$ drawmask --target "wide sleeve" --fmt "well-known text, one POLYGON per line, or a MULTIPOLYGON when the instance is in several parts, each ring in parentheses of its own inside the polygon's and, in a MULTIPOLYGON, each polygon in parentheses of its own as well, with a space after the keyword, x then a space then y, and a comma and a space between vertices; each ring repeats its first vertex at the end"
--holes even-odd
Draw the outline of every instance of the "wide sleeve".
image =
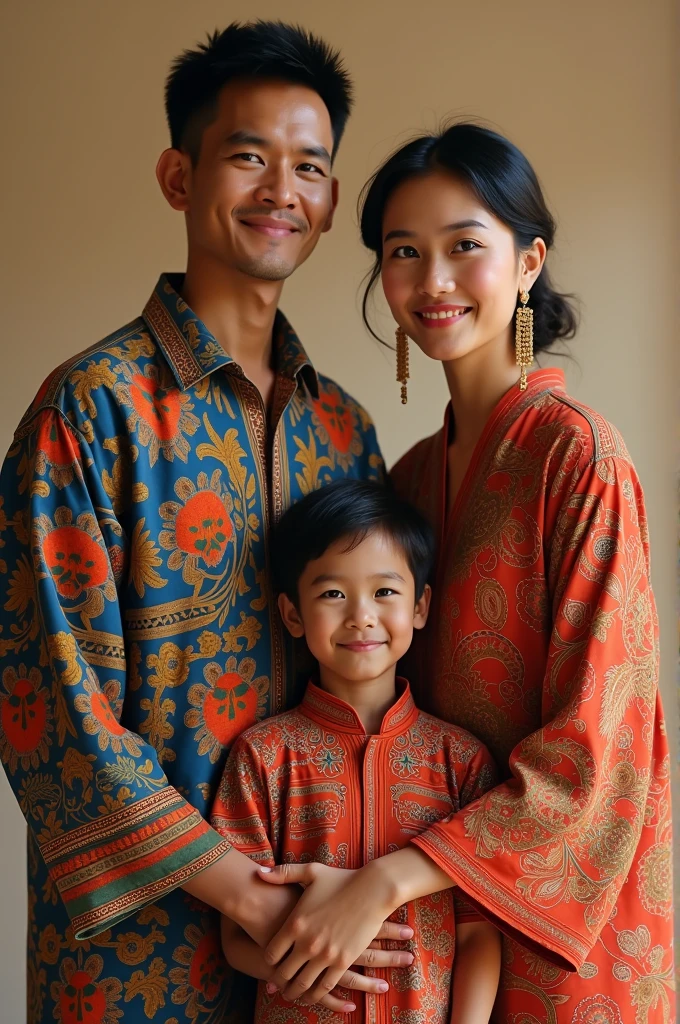
POLYGON ((272 847, 272 827, 265 772, 257 753, 248 742, 246 734, 236 741, 226 763, 211 813, 211 824, 232 846, 264 866, 274 867, 276 863, 272 847))
POLYGON ((590 463, 555 510, 548 508, 554 524, 546 547, 546 574, 552 602, 552 619, 542 695, 542 727, 518 744, 510 756, 510 779, 413 841, 444 870, 486 916, 502 930, 570 971, 580 968, 610 915, 631 867, 644 822, 650 780, 668 755, 657 689, 658 659, 657 617, 650 586, 646 521, 640 487, 632 466, 622 457, 590 463))
MULTIPOLYGON (((459 759, 456 768, 456 786, 459 806, 461 809, 480 798, 497 784, 498 774, 494 760, 486 747, 472 736, 467 736, 467 745, 472 751, 472 755, 459 759)), ((477 922, 486 919, 479 911, 465 896, 460 887, 456 886, 453 891, 453 899, 456 924, 477 922)), ((456 744, 457 751, 466 745, 459 740, 456 744)))
POLYGON ((72 922, 76 938, 84 939, 104 930, 183 883, 227 852, 230 847, 167 781, 153 747, 121 724, 123 705, 136 665, 126 663, 118 590, 128 555, 128 543, 94 464, 86 438, 72 427, 60 410, 48 408, 38 413, 9 451, 0 476, 0 752, 8 778, 72 922))

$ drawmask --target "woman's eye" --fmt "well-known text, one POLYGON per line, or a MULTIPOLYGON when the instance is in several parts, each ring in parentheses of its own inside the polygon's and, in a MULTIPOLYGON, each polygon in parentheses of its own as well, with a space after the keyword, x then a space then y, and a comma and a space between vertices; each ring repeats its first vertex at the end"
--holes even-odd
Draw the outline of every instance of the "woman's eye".
POLYGON ((391 588, 384 587, 376 591, 376 597, 380 598, 381 597, 388 597, 396 594, 396 591, 391 588))
POLYGON ((476 248, 479 248, 478 244, 472 240, 466 239, 468 240, 462 240, 456 243, 453 250, 455 252, 469 252, 476 248))
POLYGON ((392 253, 393 257, 400 258, 409 258, 418 257, 418 252, 413 246, 405 245, 397 248, 392 253))

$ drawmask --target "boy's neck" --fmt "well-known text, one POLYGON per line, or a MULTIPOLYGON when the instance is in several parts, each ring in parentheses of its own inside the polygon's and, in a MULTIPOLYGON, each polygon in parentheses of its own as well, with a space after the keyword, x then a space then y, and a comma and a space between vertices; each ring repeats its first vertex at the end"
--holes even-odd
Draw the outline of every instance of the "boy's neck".
POLYGON ((322 689, 353 707, 361 721, 367 734, 379 734, 384 716, 396 700, 396 666, 392 667, 389 671, 374 679, 359 681, 343 679, 320 665, 320 685, 322 689))

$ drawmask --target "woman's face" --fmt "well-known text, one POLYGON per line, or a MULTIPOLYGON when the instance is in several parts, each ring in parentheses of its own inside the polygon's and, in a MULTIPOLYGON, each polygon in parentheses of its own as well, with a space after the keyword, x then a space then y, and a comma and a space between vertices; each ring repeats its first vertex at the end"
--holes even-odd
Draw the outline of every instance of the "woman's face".
POLYGON ((512 231, 487 210, 468 186, 444 171, 434 171, 426 175, 406 181, 394 191, 386 206, 383 223, 383 253, 381 275, 385 296, 396 322, 430 358, 442 361, 455 360, 491 342, 511 339, 511 327, 520 287, 530 287, 541 268, 527 278, 525 266, 517 251, 512 231))

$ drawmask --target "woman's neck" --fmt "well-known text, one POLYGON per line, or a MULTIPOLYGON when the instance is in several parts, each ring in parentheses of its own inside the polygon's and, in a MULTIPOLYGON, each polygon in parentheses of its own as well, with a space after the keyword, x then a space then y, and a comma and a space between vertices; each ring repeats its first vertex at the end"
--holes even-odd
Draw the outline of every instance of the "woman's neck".
POLYGON ((455 435, 453 439, 456 448, 464 452, 471 452, 479 439, 492 412, 502 397, 518 380, 519 374, 508 332, 463 357, 443 364, 449 390, 455 426, 455 435))

